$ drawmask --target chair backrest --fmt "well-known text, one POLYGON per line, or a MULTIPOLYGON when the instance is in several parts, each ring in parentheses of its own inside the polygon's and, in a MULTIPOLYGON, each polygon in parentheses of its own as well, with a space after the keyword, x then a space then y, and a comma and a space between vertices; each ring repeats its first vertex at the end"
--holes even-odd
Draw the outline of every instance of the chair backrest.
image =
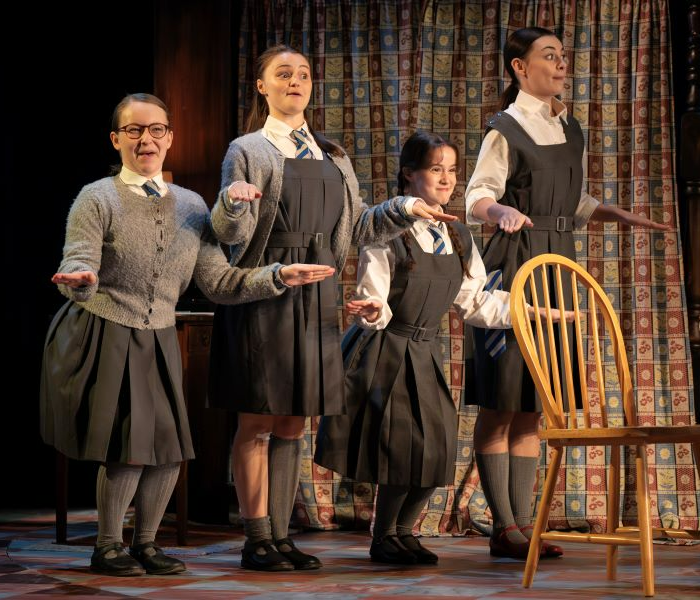
POLYGON ((620 395, 626 425, 638 425, 632 386, 624 343, 618 319, 610 300, 595 279, 577 263, 563 256, 552 254, 543 254, 527 261, 516 273, 511 289, 511 313, 514 332, 542 403, 548 428, 581 428, 574 401, 568 402, 568 411, 564 409, 563 398, 573 399, 578 395, 581 401, 583 427, 608 427, 610 410, 606 403, 606 391, 615 386, 615 395, 620 395), (552 319, 551 308, 572 307, 576 318, 569 326, 555 326, 552 319), (599 406, 592 408, 587 382, 586 355, 592 358, 595 386, 599 400, 599 406), (604 336, 609 339, 615 365, 605 365, 603 360, 604 336), (527 311, 528 301, 537 313, 541 307, 546 310, 547 318, 531 320, 527 311), (578 377, 575 376, 574 361, 578 367, 578 377))

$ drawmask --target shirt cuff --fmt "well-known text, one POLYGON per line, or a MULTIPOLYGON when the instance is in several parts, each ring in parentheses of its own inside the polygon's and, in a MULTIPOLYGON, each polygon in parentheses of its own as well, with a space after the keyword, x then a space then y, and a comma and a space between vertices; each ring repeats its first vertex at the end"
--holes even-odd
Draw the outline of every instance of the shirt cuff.
POLYGON ((582 195, 582 196, 574 216, 573 223, 574 229, 581 229, 587 224, 592 214, 599 205, 600 203, 597 199, 586 193, 582 195))
POLYGON ((287 289, 293 287, 282 280, 280 272, 283 266, 282 264, 278 264, 273 270, 273 282, 278 289, 282 290, 287 289))
POLYGON ((490 198, 497 202, 498 200, 493 190, 487 187, 478 187, 471 190, 467 196, 465 203, 467 208, 466 217, 466 223, 472 225, 480 225, 485 223, 486 221, 478 218, 473 215, 473 208, 478 201, 483 198, 490 198))
POLYGON ((411 217, 415 216, 413 212, 413 207, 418 199, 418 197, 406 196, 406 200, 402 207, 407 217, 411 217))
POLYGON ((229 189, 236 183, 239 181, 234 181, 225 189, 227 190, 220 192, 222 193, 224 205, 227 211, 235 215, 241 213, 245 208, 247 203, 243 201, 239 200, 232 200, 228 193, 229 189))

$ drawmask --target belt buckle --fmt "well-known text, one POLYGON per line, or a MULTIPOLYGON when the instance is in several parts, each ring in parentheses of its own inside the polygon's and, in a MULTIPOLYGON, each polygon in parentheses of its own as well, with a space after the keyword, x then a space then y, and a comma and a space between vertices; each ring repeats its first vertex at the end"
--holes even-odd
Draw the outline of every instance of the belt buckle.
POLYGON ((411 337, 412 340, 417 341, 423 341, 426 337, 427 333, 427 329, 423 327, 415 327, 413 333, 411 337))
POLYGON ((556 230, 557 232, 561 232, 566 231, 566 217, 562 216, 558 216, 556 219, 556 230))
POLYGON ((315 243, 318 248, 323 248, 324 237, 324 233, 313 233, 312 236, 315 243))

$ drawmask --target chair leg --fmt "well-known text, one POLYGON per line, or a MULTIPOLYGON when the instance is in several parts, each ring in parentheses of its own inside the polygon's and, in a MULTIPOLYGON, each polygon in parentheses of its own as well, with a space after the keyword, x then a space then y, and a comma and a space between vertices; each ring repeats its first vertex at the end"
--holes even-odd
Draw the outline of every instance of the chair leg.
MULTIPOLYGON (((607 525, 606 530, 608 534, 614 534, 619 526, 620 518, 620 446, 613 445, 611 448, 611 454, 608 475, 608 482, 607 525)), ((607 580, 616 580, 618 555, 619 545, 609 545, 606 552, 607 574, 607 580)))
POLYGON ((700 443, 691 443, 691 449, 694 459, 696 472, 700 481, 700 443))
POLYGON ((55 463, 56 473, 56 517, 55 521, 56 535, 56 544, 67 544, 67 497, 68 475, 68 458, 57 450, 55 463))
POLYGON ((188 461, 182 461, 175 492, 176 500, 176 520, 177 540, 179 546, 187 546, 188 522, 188 461))
POLYGON ((553 494, 555 488, 563 454, 563 447, 554 448, 552 460, 547 471, 542 494, 533 531, 523 578, 523 586, 527 588, 531 587, 538 564, 540 554, 541 536, 542 532, 546 530, 553 494))
POLYGON ((637 484, 637 497, 640 540, 640 552, 641 556, 644 596, 654 596, 654 572, 652 538, 647 468, 646 455, 646 446, 637 446, 636 468, 637 484))

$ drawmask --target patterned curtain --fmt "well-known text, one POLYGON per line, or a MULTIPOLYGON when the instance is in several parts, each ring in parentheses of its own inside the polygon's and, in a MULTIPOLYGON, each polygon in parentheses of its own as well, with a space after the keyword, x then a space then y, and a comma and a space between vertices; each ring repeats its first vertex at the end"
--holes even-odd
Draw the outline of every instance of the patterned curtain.
MULTIPOLYGON (((519 27, 537 25, 551 28, 563 41, 571 66, 563 99, 582 126, 587 140, 589 192, 602 201, 651 216, 656 220, 677 225, 670 31, 668 0, 487 1, 429 0, 252 0, 242 3, 237 55, 239 60, 238 119, 241 124, 254 92, 253 63, 261 49, 282 41, 302 50, 311 60, 315 83, 311 106, 313 126, 341 143, 354 162, 363 197, 371 204, 395 195, 398 158, 403 141, 416 129, 432 130, 453 139, 460 149, 462 174, 449 210, 464 218, 463 192, 477 158, 486 118, 496 110, 504 83, 501 50, 509 34, 519 27)), ((575 237, 579 261, 604 285, 620 317, 635 384, 640 417, 645 424, 692 424, 692 380, 679 234, 659 234, 621 228, 614 224, 593 224, 575 237)), ((472 458, 472 432, 477 409, 464 405, 470 353, 470 333, 452 312, 443 319, 444 369, 459 411, 458 455, 454 485, 435 491, 421 520, 421 534, 462 533, 470 527, 487 532, 490 518, 472 458)), ((372 485, 349 481, 312 463, 316 422, 309 423, 296 518, 300 524, 317 528, 368 527, 375 497, 372 485)), ((605 449, 569 448, 550 518, 550 527, 600 530, 605 527, 605 449)), ((655 446, 648 456, 654 523, 697 527, 700 495, 689 447, 681 444, 655 446)), ((627 452, 625 463, 623 519, 636 515, 635 484, 627 467, 634 458, 627 452)), ((350 257, 340 279, 339 303, 353 295, 357 263, 356 254, 350 257)), ((494 232, 486 227, 473 230, 479 247, 494 232)), ((621 408, 614 393, 607 398, 608 407, 621 408)), ((543 444, 540 485, 548 458, 543 444)), ((349 323, 339 304, 341 327, 349 323)), ((593 369, 589 366, 589 382, 593 383, 593 369)))

